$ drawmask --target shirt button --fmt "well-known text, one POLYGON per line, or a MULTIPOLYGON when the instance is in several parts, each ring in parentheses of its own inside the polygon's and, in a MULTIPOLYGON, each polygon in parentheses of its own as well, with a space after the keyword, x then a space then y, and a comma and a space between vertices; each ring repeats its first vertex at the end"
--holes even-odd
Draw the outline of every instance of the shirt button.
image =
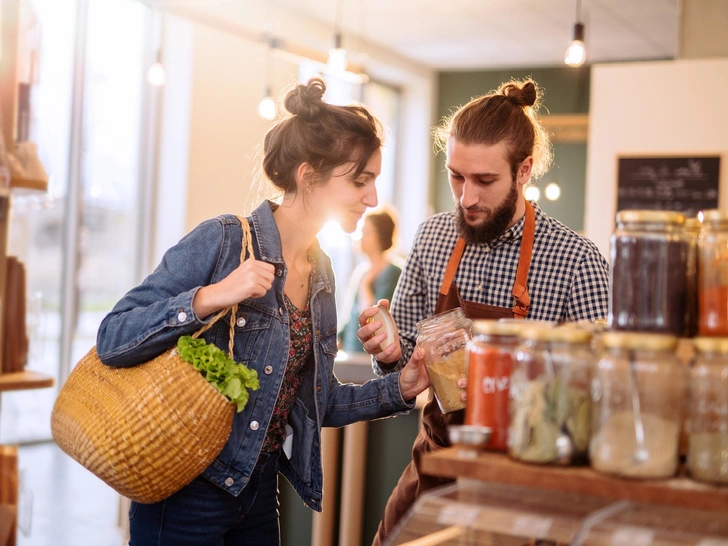
POLYGON ((245 317, 238 317, 236 321, 236 325, 241 328, 244 327, 247 321, 246 321, 245 317))
POLYGON ((250 428, 255 431, 259 429, 259 423, 256 421, 252 421, 250 424, 250 428))
POLYGON ((177 316, 178 322, 182 323, 186 321, 187 319, 187 315, 184 311, 180 311, 177 316))
POLYGON ((266 375, 270 375, 271 374, 273 370, 272 366, 269 365, 264 368, 264 372, 266 375))
POLYGON ((234 483, 234 481, 232 478, 228 477, 224 482, 227 487, 231 487, 234 483))

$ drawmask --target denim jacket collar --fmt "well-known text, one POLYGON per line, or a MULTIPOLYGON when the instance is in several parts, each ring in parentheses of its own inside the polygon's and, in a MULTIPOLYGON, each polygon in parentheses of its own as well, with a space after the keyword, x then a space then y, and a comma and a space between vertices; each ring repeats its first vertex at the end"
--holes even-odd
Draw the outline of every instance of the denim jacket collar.
MULTIPOLYGON (((284 260, 282 256, 282 244, 277 226, 272 213, 279 205, 269 200, 264 200, 251 214, 251 228, 258 243, 259 259, 270 263, 283 264, 284 260)), ((319 242, 315 240, 309 251, 317 263, 313 281, 312 293, 322 288, 331 294, 332 290, 325 264, 329 260, 322 252, 319 242)))

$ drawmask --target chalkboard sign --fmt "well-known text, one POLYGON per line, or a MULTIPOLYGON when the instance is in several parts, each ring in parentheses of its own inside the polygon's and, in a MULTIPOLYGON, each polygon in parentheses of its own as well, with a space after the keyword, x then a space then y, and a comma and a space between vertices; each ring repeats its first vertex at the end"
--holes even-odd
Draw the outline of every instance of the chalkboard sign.
POLYGON ((637 209, 666 210, 678 211, 692 217, 702 210, 718 208, 720 156, 713 157, 627 157, 619 158, 618 173, 618 191, 617 210, 637 209))

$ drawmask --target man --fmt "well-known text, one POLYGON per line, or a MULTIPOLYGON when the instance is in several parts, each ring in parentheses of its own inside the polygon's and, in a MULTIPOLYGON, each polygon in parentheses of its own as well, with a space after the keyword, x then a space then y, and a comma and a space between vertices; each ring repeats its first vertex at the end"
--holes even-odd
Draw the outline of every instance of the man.
MULTIPOLYGON (((359 317, 360 327, 358 334, 366 351, 375 356, 374 369, 379 374, 391 373, 405 365, 412 356, 416 342, 417 322, 427 317, 460 306, 470 319, 523 318, 558 322, 606 318, 608 301, 608 264, 593 243, 542 212, 536 205, 526 201, 522 191, 532 177, 537 178, 547 171, 551 158, 548 137, 536 118, 540 94, 534 81, 504 83, 497 91, 471 101, 456 112, 438 128, 436 139, 446 153, 450 184, 456 206, 453 211, 434 215, 420 226, 392 301, 392 314, 399 331, 398 339, 383 350, 379 346, 385 334, 372 335, 381 325, 378 320, 367 325, 365 321, 376 313, 374 308, 365 309, 359 317)), ((413 446, 413 460, 405 470, 389 500, 374 545, 381 544, 422 491, 450 481, 419 474, 421 454, 449 445, 448 426, 463 422, 463 410, 443 415, 432 396, 423 411, 423 426, 413 446)))

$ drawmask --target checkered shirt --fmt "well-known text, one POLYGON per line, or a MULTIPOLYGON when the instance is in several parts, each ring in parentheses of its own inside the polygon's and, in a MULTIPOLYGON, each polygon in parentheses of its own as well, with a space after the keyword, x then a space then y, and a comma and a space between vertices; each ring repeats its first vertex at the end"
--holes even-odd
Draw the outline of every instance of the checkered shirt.
MULTIPOLYGON (((608 305, 608 263, 598 250, 595 244, 544 213, 533 202, 536 224, 533 249, 527 284, 531 304, 527 319, 555 321, 593 320, 606 317, 608 305)), ((395 367, 387 367, 386 373, 399 369, 409 360, 415 344, 417 322, 434 314, 444 273, 458 237, 454 210, 434 215, 420 225, 392 300, 391 312, 399 330, 403 357, 395 367)), ((466 245, 454 280, 462 299, 488 305, 509 308, 513 306, 512 288, 515 282, 525 217, 490 244, 466 245)), ((374 360, 374 371, 379 374, 385 373, 374 360)))

